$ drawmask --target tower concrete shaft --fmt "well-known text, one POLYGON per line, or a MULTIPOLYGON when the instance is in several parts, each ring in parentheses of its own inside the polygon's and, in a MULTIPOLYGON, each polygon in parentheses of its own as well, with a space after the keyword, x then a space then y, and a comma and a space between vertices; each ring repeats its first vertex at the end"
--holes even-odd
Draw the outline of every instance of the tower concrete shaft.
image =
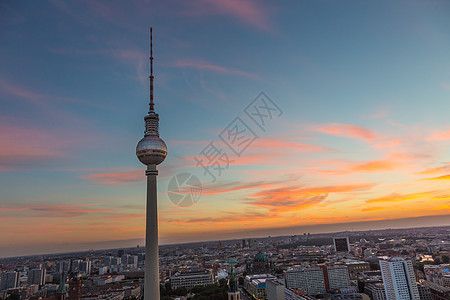
POLYGON ((159 260, 158 245, 158 221, 157 198, 157 176, 158 172, 155 164, 147 165, 146 177, 147 175, 147 192, 146 215, 146 244, 145 271, 144 294, 144 300, 160 300, 159 260))
POLYGON ((146 174, 147 178, 146 224, 146 251, 145 268, 144 291, 144 300, 160 300, 159 262, 158 245, 158 221, 157 198, 157 176, 158 172, 156 166, 165 160, 167 153, 167 147, 163 140, 159 137, 159 117, 154 110, 153 91, 153 63, 152 40, 152 29, 150 29, 150 111, 144 119, 146 124, 144 138, 140 140, 136 148, 136 154, 141 163, 147 166, 146 174))

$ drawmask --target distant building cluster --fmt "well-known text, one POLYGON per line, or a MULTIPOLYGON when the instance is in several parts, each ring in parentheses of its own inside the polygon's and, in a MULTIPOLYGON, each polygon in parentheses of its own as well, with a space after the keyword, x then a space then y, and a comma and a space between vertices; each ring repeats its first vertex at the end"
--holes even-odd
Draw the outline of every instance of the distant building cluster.
MULTIPOLYGON (((428 300, 450 300, 450 257, 449 227, 359 232, 346 232, 335 234, 304 234, 285 237, 273 237, 164 246, 160 247, 160 272, 161 294, 164 299, 176 299, 185 300, 204 295, 221 289, 226 300, 312 300, 317 299, 428 300)), ((145 249, 136 247, 126 249, 94 251, 79 253, 0 259, 0 299, 41 299, 46 300, 140 299, 144 294, 145 249)))

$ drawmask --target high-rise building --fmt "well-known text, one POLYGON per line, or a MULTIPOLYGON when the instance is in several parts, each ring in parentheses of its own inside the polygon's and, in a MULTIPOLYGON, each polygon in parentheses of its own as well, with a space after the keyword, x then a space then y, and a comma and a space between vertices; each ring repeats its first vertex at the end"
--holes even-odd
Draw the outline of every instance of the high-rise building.
POLYGON ((15 288, 18 286, 19 277, 18 272, 14 271, 6 271, 1 274, 1 278, 0 283, 1 283, 0 288, 0 290, 14 289, 15 288))
POLYGON ((104 266, 110 267, 112 264, 112 258, 114 257, 110 256, 106 256, 104 259, 104 266))
POLYGON ((381 283, 369 283, 365 285, 364 289, 364 293, 368 295, 369 296, 371 300, 386 300, 386 293, 384 287, 385 286, 381 283))
POLYGON ((78 259, 76 260, 72 260, 71 265, 71 271, 74 272, 79 272, 80 270, 80 266, 82 262, 82 260, 78 259))
POLYGON ((126 259, 127 259, 127 263, 128 267, 133 268, 137 268, 138 262, 138 256, 134 255, 128 255, 126 259))
POLYGON ((346 266, 320 266, 322 269, 324 273, 325 286, 327 291, 333 290, 337 290, 351 286, 350 285, 350 279, 348 269, 346 266))
POLYGON ((379 260, 387 300, 420 300, 420 298, 414 273, 412 262, 399 257, 397 258, 392 258, 388 260, 379 260))
POLYGON ((84 274, 89 275, 91 272, 92 262, 88 260, 86 260, 81 262, 79 267, 80 269, 79 271, 84 274))
POLYGON ((44 285, 45 283, 46 273, 46 269, 38 268, 36 269, 29 270, 28 275, 28 284, 30 285, 34 284, 39 285, 44 285))
POLYGON ((146 217, 146 256, 145 267, 144 290, 144 300, 149 300, 160 299, 159 261, 158 244, 158 221, 157 198, 157 174, 158 176, 157 166, 165 160, 167 153, 167 147, 163 140, 159 137, 159 115, 154 111, 153 90, 153 82, 154 78, 153 73, 152 36, 152 28, 150 30, 150 102, 148 115, 144 118, 145 124, 145 131, 144 138, 140 140, 136 148, 136 154, 141 163, 147 166, 146 174, 147 178, 147 194, 146 217))
POLYGON ((350 252, 350 248, 349 241, 348 237, 337 237, 333 238, 333 244, 335 252, 350 252))
POLYGON ((289 269, 284 272, 287 288, 292 289, 301 289, 309 295, 313 295, 322 294, 326 293, 325 279, 323 270, 320 268, 295 268, 293 269, 289 269))
POLYGON ((271 280, 266 280, 266 290, 267 300, 285 300, 285 294, 284 289, 285 291, 285 285, 283 281, 275 279, 269 279, 271 280))
POLYGON ((119 257, 112 257, 111 260, 111 266, 118 266, 122 263, 122 259, 119 257))
POLYGON ((68 261, 59 261, 56 265, 56 271, 57 273, 61 273, 65 272, 66 274, 69 270, 70 262, 68 261))

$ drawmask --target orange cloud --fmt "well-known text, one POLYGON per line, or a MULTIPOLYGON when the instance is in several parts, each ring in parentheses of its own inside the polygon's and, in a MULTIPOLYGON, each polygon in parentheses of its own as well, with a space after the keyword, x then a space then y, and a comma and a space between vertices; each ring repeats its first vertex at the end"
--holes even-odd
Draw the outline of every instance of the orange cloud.
POLYGON ((450 171, 450 167, 448 164, 447 166, 443 166, 439 167, 429 168, 423 171, 415 173, 418 174, 430 175, 433 174, 438 174, 450 171))
POLYGON ((375 203, 394 202, 398 202, 412 200, 429 198, 433 198, 437 195, 435 191, 431 191, 429 192, 413 193, 409 194, 391 193, 390 195, 382 197, 366 200, 366 203, 375 203))
POLYGON ((316 163, 316 165, 323 164, 329 166, 333 164, 337 165, 335 170, 324 170, 316 169, 313 171, 320 173, 340 175, 350 174, 355 173, 372 173, 390 171, 399 168, 403 167, 405 165, 400 159, 386 158, 388 159, 375 160, 364 162, 355 163, 343 160, 328 160, 316 163))
POLYGON ((389 148, 401 145, 401 140, 399 139, 394 139, 387 141, 383 143, 378 143, 380 144, 375 145, 376 148, 381 149, 389 148))
POLYGON ((445 175, 436 177, 431 178, 427 178, 421 180, 450 180, 450 175, 445 175))
POLYGON ((370 172, 383 171, 392 170, 402 165, 389 159, 385 159, 383 160, 376 160, 363 163, 355 165, 351 169, 356 172, 370 172))
POLYGON ((448 130, 448 131, 436 133, 427 138, 427 141, 441 141, 450 139, 450 130, 448 130))
POLYGON ((361 211, 366 212, 378 211, 383 210, 389 208, 387 207, 369 207, 361 209, 361 211))
POLYGON ((279 185, 285 185, 290 183, 299 178, 295 177, 290 177, 292 178, 281 179, 283 180, 265 181, 243 182, 235 181, 237 182, 230 182, 219 184, 213 184, 204 186, 203 189, 202 194, 208 195, 214 194, 218 194, 237 191, 248 189, 259 188, 267 188, 279 185))
POLYGON ((349 138, 353 138, 362 139, 370 143, 374 142, 378 136, 375 132, 360 126, 349 124, 333 123, 326 124, 319 126, 314 130, 332 135, 345 137, 349 138))
POLYGON ((252 194, 246 202, 249 204, 264 208, 268 208, 272 213, 295 211, 308 208, 321 203, 326 200, 326 199, 330 193, 341 193, 363 191, 370 189, 374 185, 368 184, 362 185, 353 185, 331 186, 304 188, 294 186, 277 188, 265 190, 252 194))

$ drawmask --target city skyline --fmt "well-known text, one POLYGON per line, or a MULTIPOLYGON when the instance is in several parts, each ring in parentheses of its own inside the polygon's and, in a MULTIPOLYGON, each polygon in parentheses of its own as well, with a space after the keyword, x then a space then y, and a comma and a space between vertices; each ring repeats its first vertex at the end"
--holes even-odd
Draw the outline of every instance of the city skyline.
POLYGON ((56 249, 65 244, 84 244, 145 238, 145 174, 134 153, 134 146, 143 134, 142 116, 148 105, 148 28, 154 26, 155 100, 160 117, 160 132, 170 149, 166 161, 159 169, 160 238, 163 243, 225 238, 243 232, 287 232, 296 227, 370 221, 388 224, 390 220, 411 218, 410 228, 420 224, 419 219, 434 216, 443 223, 450 212, 450 189, 444 185, 450 180, 450 126, 447 115, 450 93, 448 18, 449 4, 443 1, 362 3, 356 2, 288 2, 282 5, 263 1, 229 2, 198 0, 189 4, 173 1, 164 4, 87 2, 0 3, 0 52, 0 190, 1 256, 10 256, 14 253, 33 254, 36 249, 56 249), (168 194, 168 182, 179 173, 194 174, 202 183, 202 194, 196 203, 188 207, 175 206, 168 194), (253 123, 243 110, 263 91, 283 112, 263 129, 253 123), (229 166, 213 181, 194 160, 213 141, 230 156, 229 166), (219 136, 237 116, 258 136, 238 155, 234 154, 219 136))

